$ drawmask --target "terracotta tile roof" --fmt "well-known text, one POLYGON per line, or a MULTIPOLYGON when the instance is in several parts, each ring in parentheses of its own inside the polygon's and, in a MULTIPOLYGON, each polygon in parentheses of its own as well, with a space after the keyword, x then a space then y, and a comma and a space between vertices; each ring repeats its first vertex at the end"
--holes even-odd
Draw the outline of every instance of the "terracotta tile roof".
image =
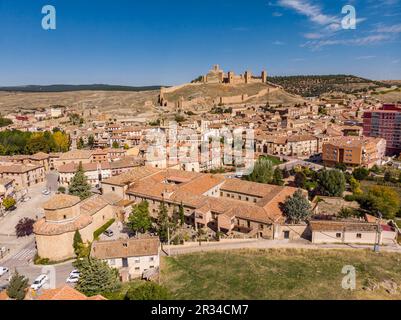
POLYGON ((343 231, 366 232, 377 232, 377 228, 378 228, 377 224, 364 222, 360 222, 338 221, 329 221, 317 220, 315 221, 310 221, 310 226, 312 231, 317 231, 315 232, 324 231, 332 231, 336 232, 337 231, 341 232, 343 231))
POLYGON ((70 222, 66 223, 57 223, 49 222, 44 218, 43 218, 34 223, 34 232, 35 234, 51 236, 49 235, 58 235, 69 232, 75 232, 76 230, 80 230, 92 223, 93 219, 92 217, 84 214, 79 216, 74 220, 70 222))
POLYGON ((0 166, 0 173, 14 173, 19 174, 35 170, 36 170, 43 167, 42 166, 34 165, 30 165, 17 164, 13 165, 8 165, 0 166))
MULTIPOLYGON (((98 163, 97 162, 87 163, 82 164, 82 168, 84 172, 95 171, 99 169, 108 170, 106 169, 111 169, 111 164, 105 161, 104 162, 98 163)), ((78 171, 79 165, 78 163, 70 162, 68 163, 63 165, 58 168, 58 172, 63 173, 74 173, 78 171)))
POLYGON ((272 192, 277 189, 281 188, 283 187, 279 187, 272 185, 263 184, 232 178, 234 179, 226 179, 220 190, 231 192, 240 193, 261 198, 272 192))
POLYGON ((107 299, 100 295, 95 296, 91 297, 88 297, 83 294, 75 289, 69 286, 66 285, 62 287, 55 289, 47 289, 43 290, 43 293, 39 296, 37 300, 107 300, 107 299))
POLYGON ((7 294, 6 290, 4 290, 0 292, 0 301, 9 300, 9 296, 7 294))
POLYGON ((39 152, 37 153, 33 154, 35 155, 30 156, 31 159, 36 160, 45 160, 50 158, 49 154, 47 154, 43 152, 39 152))
POLYGON ((108 202, 100 195, 96 195, 84 200, 80 203, 80 212, 81 214, 92 215, 99 211, 108 205, 108 202))
POLYGON ((156 173, 160 172, 162 170, 148 166, 142 166, 140 167, 136 167, 132 170, 128 172, 120 174, 120 175, 112 177, 103 181, 102 183, 105 184, 117 185, 120 186, 129 185, 144 178, 156 173))
POLYGON ((76 196, 65 194, 56 194, 49 200, 42 205, 43 209, 48 210, 54 210, 71 207, 79 203, 80 202, 80 198, 76 196))
POLYGON ((93 151, 89 150, 72 150, 61 154, 59 159, 62 160, 71 160, 84 159, 88 159, 93 155, 93 151))
POLYGON ((150 238, 136 239, 123 239, 111 241, 95 241, 92 245, 91 256, 100 259, 108 259, 123 258, 145 256, 158 255, 159 253, 160 242, 158 237, 148 237, 150 238))

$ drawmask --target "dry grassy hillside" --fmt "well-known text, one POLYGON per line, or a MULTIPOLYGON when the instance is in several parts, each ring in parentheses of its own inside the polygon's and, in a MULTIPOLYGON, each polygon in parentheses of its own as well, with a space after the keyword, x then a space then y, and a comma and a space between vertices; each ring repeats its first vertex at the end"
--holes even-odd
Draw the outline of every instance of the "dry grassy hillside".
POLYGON ((126 114, 133 115, 151 111, 152 107, 145 107, 145 101, 152 101, 156 106, 159 92, 157 89, 152 91, 141 91, 137 92, 123 91, 83 91, 61 92, 51 93, 53 92, 34 93, 12 92, 0 92, 0 113, 5 114, 12 112, 30 110, 36 110, 54 105, 72 106, 78 109, 97 108, 101 111, 117 114, 126 114))
POLYGON ((245 94, 252 96, 267 88, 270 88, 271 92, 267 95, 246 101, 248 102, 259 103, 264 103, 269 102, 273 104, 290 104, 303 102, 302 97, 288 93, 283 90, 261 83, 255 83, 251 84, 238 84, 234 85, 220 84, 204 84, 193 86, 191 85, 185 86, 174 91, 166 94, 164 96, 169 102, 177 102, 181 97, 188 101, 194 100, 200 98, 204 98, 205 104, 212 105, 214 100, 220 97, 224 97, 237 96, 245 94))

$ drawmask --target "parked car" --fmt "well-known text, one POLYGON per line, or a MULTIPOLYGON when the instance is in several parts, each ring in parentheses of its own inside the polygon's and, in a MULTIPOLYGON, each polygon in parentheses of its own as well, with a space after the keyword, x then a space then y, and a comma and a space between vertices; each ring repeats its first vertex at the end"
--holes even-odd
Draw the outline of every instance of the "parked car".
POLYGON ((51 192, 47 189, 46 189, 42 191, 42 194, 45 195, 50 195, 51 192))
POLYGON ((71 271, 67 279, 66 278, 66 283, 77 283, 79 280, 80 274, 78 270, 76 269, 75 269, 71 271))
POLYGON ((9 270, 9 269, 5 267, 1 267, 0 265, 0 276, 2 276, 8 272, 9 270))
POLYGON ((107 230, 103 232, 105 233, 104 234, 108 237, 112 237, 114 234, 112 230, 107 230))
POLYGON ((48 280, 48 276, 44 274, 38 276, 35 280, 31 286, 32 289, 36 291, 40 289, 48 280))
POLYGON ((77 283, 79 280, 79 275, 74 274, 72 275, 68 275, 70 276, 66 279, 66 283, 77 283))

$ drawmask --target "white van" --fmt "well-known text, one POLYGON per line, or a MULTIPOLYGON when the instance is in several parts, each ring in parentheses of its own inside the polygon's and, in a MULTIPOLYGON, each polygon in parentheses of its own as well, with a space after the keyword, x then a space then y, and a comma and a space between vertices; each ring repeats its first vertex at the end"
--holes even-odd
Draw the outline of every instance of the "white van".
POLYGON ((31 290, 32 289, 36 291, 40 289, 48 280, 48 276, 44 274, 43 274, 39 276, 35 279, 35 280, 31 286, 31 290))

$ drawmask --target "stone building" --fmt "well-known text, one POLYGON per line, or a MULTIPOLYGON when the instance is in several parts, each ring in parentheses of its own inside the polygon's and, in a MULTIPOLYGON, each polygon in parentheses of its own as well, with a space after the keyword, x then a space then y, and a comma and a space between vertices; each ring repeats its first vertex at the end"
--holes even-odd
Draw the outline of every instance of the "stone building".
POLYGON ((278 233, 279 226, 286 223, 286 219, 281 210, 281 206, 288 196, 294 195, 296 188, 267 185, 235 179, 230 179, 221 175, 207 174, 169 169, 162 170, 154 168, 143 167, 136 168, 130 172, 102 181, 103 193, 113 193, 122 199, 126 199, 136 202, 147 201, 149 205, 149 210, 152 217, 156 219, 161 203, 164 203, 170 216, 178 215, 178 209, 182 204, 184 211, 185 223, 196 229, 205 228, 215 231, 219 230, 227 234, 239 233, 248 237, 262 237, 272 239, 278 239, 286 237, 297 237, 286 230, 278 233))
POLYGON ((34 225, 34 230, 38 253, 41 258, 45 258, 54 261, 61 261, 75 256, 73 245, 73 239, 76 231, 80 232, 83 242, 93 241, 93 233, 102 226, 115 217, 116 208, 112 206, 99 195, 95 195, 83 201, 78 197, 70 195, 58 194, 43 204, 44 214, 44 218, 37 221, 34 225))
POLYGON ((95 241, 92 246, 91 255, 92 257, 106 261, 110 267, 118 269, 121 277, 123 281, 142 276, 145 271, 153 269, 155 270, 159 268, 160 258, 160 242, 158 237, 142 238, 122 239, 111 241, 95 241))
POLYGON ((202 76, 201 81, 204 83, 216 83, 220 84, 224 83, 229 84, 239 84, 262 83, 267 83, 267 75, 266 71, 262 71, 260 76, 258 77, 252 75, 251 71, 246 71, 242 74, 236 75, 233 71, 229 71, 227 74, 222 70, 220 69, 219 65, 214 65, 210 71, 206 75, 202 76))

